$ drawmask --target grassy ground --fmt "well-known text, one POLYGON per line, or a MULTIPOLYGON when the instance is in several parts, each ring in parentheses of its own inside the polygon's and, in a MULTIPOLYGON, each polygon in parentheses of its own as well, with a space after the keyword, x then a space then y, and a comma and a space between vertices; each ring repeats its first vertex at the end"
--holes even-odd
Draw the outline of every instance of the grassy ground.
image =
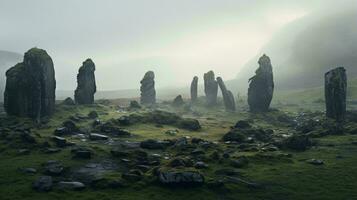
MULTIPOLYGON (((60 191, 56 190, 46 193, 39 193, 32 190, 31 183, 41 174, 27 175, 22 173, 18 170, 25 167, 33 167, 41 170, 41 164, 49 160, 59 160, 67 167, 74 167, 86 164, 87 160, 75 160, 71 158, 70 148, 67 148, 58 153, 52 154, 46 154, 37 149, 33 149, 29 155, 18 155, 19 146, 12 145, 0 139, 0 199, 16 200, 35 199, 39 200, 58 199, 78 200, 83 199, 101 199, 105 200, 118 199, 230 199, 270 199, 274 200, 327 199, 335 200, 344 199, 357 199, 357 146, 353 142, 357 142, 357 135, 333 135, 316 139, 319 145, 303 152, 286 151, 268 152, 243 152, 219 142, 222 137, 239 119, 254 119, 254 123, 264 128, 274 129, 275 134, 289 134, 292 130, 284 125, 270 121, 277 113, 273 112, 265 115, 253 115, 247 112, 247 106, 243 104, 236 113, 227 113, 220 107, 208 110, 200 106, 194 108, 200 117, 195 116, 183 109, 176 109, 166 105, 161 105, 162 109, 179 113, 186 117, 193 117, 198 119, 202 126, 202 130, 194 132, 180 129, 176 136, 170 136, 164 133, 168 130, 178 128, 170 126, 157 127, 153 124, 142 124, 126 127, 133 133, 133 137, 125 138, 119 140, 140 141, 147 139, 170 139, 184 136, 201 138, 219 143, 223 148, 231 148, 235 150, 235 156, 248 156, 250 161, 247 167, 239 169, 244 179, 263 184, 263 188, 250 188, 243 184, 229 183, 223 188, 210 188, 206 185, 200 187, 186 188, 172 188, 164 187, 158 184, 151 184, 137 183, 127 187, 116 189, 92 189, 88 188, 82 191, 60 191), (305 162, 311 158, 321 159, 326 163, 321 166, 315 166, 305 162), (291 153, 291 157, 286 155, 291 153)), ((131 113, 127 111, 118 112, 127 101, 115 101, 110 104, 99 104, 91 106, 57 106, 57 111, 46 126, 33 131, 37 138, 41 142, 47 141, 49 137, 53 135, 54 128, 59 126, 66 119, 75 113, 85 116, 92 110, 98 111, 100 119, 104 121, 131 113)), ((84 142, 76 138, 67 138, 67 139, 81 145, 92 147, 96 152, 92 161, 110 159, 109 146, 101 143, 84 142)), ((302 105, 290 106, 285 103, 277 103, 273 105, 289 115, 294 116, 301 110, 322 109, 323 104, 311 103, 302 105)), ((216 163, 212 162, 208 168, 200 171, 207 177, 213 177, 214 170, 230 166, 226 163, 216 163)), ((91 122, 85 121, 77 124, 83 128, 89 127, 91 122)), ((24 119, 17 119, 23 122, 32 123, 24 119)))

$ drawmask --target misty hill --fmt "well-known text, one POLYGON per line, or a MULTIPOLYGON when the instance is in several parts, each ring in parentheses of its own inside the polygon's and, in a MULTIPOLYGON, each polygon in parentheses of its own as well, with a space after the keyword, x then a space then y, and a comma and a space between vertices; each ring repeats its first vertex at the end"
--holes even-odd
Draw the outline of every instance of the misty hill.
POLYGON ((357 26, 355 26, 357 17, 357 9, 351 9, 344 12, 330 13, 322 13, 306 16, 289 24, 276 34, 268 44, 262 49, 260 54, 247 63, 238 75, 236 80, 231 81, 227 84, 237 90, 245 92, 248 84, 247 80, 251 77, 258 66, 257 61, 260 56, 265 53, 271 58, 274 69, 274 77, 277 89, 301 89, 322 86, 325 72, 335 67, 341 66, 346 67, 349 79, 357 76, 357 26))
POLYGON ((22 58, 23 60, 23 55, 14 52, 4 51, 0 50, 0 100, 1 98, 0 102, 3 101, 3 94, 5 86, 5 81, 6 81, 5 77, 5 73, 8 69, 16 64, 16 63, 21 62, 22 58))

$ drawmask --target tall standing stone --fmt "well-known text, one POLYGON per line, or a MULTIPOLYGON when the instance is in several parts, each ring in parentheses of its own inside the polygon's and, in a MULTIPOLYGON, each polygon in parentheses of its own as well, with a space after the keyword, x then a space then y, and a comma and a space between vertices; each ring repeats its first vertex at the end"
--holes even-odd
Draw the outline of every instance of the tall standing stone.
POLYGON ((256 71, 256 75, 249 79, 250 85, 249 83, 248 94, 248 102, 250 109, 251 112, 265 112, 269 110, 269 108, 273 95, 274 89, 273 74, 271 62, 269 57, 264 54, 258 61, 259 67, 256 71))
POLYGON ((191 102, 193 102, 193 103, 197 101, 198 95, 198 78, 199 77, 195 76, 192 81, 191 84, 191 102))
POLYGON ((25 117, 29 117, 38 121, 43 117, 52 115, 54 113, 55 105, 55 94, 56 84, 54 66, 51 58, 44 49, 33 48, 25 53, 23 62, 17 64, 6 72, 6 86, 4 94, 4 107, 6 112, 10 115, 25 117))
POLYGON ((75 91, 75 102, 78 104, 93 104, 94 102, 94 95, 96 91, 96 84, 94 70, 95 72, 95 65, 91 59, 88 59, 84 61, 82 65, 79 69, 77 77, 77 87, 75 91))
POLYGON ((141 90, 141 100, 140 98, 141 104, 151 105, 156 103, 156 98, 155 83, 154 78, 155 80, 155 75, 153 71, 148 71, 144 76, 140 83, 141 83, 140 92, 141 90))
POLYGON ((325 74, 325 91, 326 111, 326 115, 327 117, 335 119, 337 121, 342 121, 345 119, 346 109, 346 99, 347 81, 346 70, 342 67, 338 67, 326 73, 325 74))
POLYGON ((233 95, 232 92, 227 89, 223 80, 221 77, 217 77, 217 82, 221 90, 225 107, 226 110, 229 111, 235 111, 236 109, 235 100, 233 95))
POLYGON ((215 76, 213 71, 210 71, 204 74, 204 89, 206 97, 206 101, 208 106, 213 106, 217 104, 218 85, 218 84, 216 80, 215 81, 215 76))

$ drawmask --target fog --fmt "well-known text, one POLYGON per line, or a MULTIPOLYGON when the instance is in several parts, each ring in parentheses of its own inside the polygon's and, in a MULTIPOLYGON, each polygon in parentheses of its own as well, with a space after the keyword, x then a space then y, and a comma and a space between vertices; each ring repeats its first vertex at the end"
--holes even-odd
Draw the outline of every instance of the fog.
POLYGON ((235 78, 245 64, 261 52, 261 48, 270 41, 274 34, 287 24, 312 13, 327 11, 331 9, 340 9, 356 1, 314 0, 273 0, 267 1, 249 0, 152 0, 148 1, 140 0, 125 1, 121 0, 33 0, 29 1, 17 0, 0 0, 0 50, 22 53, 35 46, 46 50, 54 60, 58 90, 73 90, 76 85, 76 74, 79 67, 86 58, 92 58, 97 67, 96 75, 98 90, 113 90, 138 88, 139 82, 146 70, 154 70, 157 78, 156 82, 158 87, 179 87, 188 85, 194 75, 200 75, 209 70, 213 70, 226 80, 235 78))

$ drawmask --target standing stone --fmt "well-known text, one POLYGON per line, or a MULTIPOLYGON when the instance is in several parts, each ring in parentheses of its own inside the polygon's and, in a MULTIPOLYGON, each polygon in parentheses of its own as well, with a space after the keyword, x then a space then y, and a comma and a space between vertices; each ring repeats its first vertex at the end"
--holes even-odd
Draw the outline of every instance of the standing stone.
POLYGON ((23 62, 17 64, 6 72, 6 86, 4 94, 4 105, 6 112, 10 115, 25 117, 29 117, 38 121, 43 117, 52 115, 54 113, 55 105, 55 90, 56 88, 55 73, 52 59, 44 49, 33 48, 25 53, 23 62))
POLYGON ((184 105, 185 103, 183 99, 182 95, 179 95, 173 100, 172 105, 178 107, 184 105))
POLYGON ((206 97, 206 101, 208 106, 213 106, 217 104, 218 85, 218 84, 216 80, 215 81, 215 76, 213 71, 210 71, 204 74, 204 89, 206 97))
POLYGON ((87 59, 79 69, 77 77, 77 88, 75 91, 75 102, 78 104, 93 104, 94 102, 94 95, 96 91, 96 84, 94 72, 95 70, 95 65, 91 59, 87 59))
POLYGON ((347 81, 346 70, 342 67, 341 67, 333 69, 325 74, 325 91, 326 111, 326 115, 327 117, 335 119, 337 121, 342 121, 345 119, 346 109, 346 99, 347 81))
POLYGON ((156 98, 155 83, 154 78, 155 80, 155 75, 153 71, 148 71, 144 76, 140 83, 141 83, 141 89, 140 87, 141 95, 141 100, 140 98, 141 104, 151 105, 156 103, 156 98))
POLYGON ((191 84, 191 102, 193 102, 193 103, 197 101, 198 95, 198 78, 199 77, 195 76, 192 81, 191 84))
POLYGON ((236 109, 235 100, 233 95, 231 91, 227 90, 227 89, 224 83, 222 78, 221 77, 217 77, 217 82, 221 90, 225 107, 226 110, 229 111, 235 111, 236 109))
POLYGON ((249 79, 250 85, 249 84, 248 95, 248 102, 250 109, 251 112, 265 112, 269 110, 269 108, 273 95, 274 87, 272 67, 271 62, 269 57, 264 54, 258 61, 259 67, 256 71, 256 75, 249 79))

